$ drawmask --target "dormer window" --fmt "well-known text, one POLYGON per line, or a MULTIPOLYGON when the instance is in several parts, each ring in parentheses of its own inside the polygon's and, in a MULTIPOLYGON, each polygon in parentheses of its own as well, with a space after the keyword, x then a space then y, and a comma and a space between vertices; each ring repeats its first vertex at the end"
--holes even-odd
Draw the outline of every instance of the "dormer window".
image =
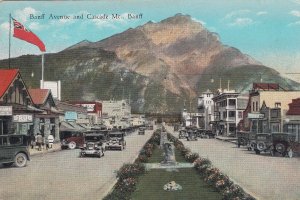
POLYGON ((279 102, 275 102, 275 108, 280 108, 281 107, 281 103, 279 102))

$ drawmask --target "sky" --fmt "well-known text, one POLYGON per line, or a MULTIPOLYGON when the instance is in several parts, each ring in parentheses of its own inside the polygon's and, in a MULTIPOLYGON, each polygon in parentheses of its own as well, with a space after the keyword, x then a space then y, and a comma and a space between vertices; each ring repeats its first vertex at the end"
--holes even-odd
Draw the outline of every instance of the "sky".
MULTIPOLYGON (((99 1, 75 1, 9 2, 0 2, 0 59, 8 58, 9 34, 9 14, 37 35, 45 44, 47 53, 54 53, 62 50, 83 40, 88 40, 93 42, 101 40, 113 35, 144 24, 149 21, 158 22, 179 13, 191 15, 192 19, 201 23, 210 31, 218 33, 223 44, 235 47, 267 66, 272 67, 283 74, 295 79, 300 79, 300 0, 223 0, 164 0, 160 1, 154 0, 101 0, 99 1), (87 19, 93 16, 100 17, 106 14, 109 19, 87 19), (70 19, 55 19, 50 16, 70 16, 70 19), (135 19, 129 19, 128 14, 140 16, 135 19), (112 14, 118 14, 121 19, 112 19, 112 14), (43 19, 36 19, 32 18, 45 14, 43 19), (73 19, 74 16, 83 16, 83 19, 73 19)), ((42 54, 36 46, 12 37, 11 42, 11 57, 29 54, 42 54)))

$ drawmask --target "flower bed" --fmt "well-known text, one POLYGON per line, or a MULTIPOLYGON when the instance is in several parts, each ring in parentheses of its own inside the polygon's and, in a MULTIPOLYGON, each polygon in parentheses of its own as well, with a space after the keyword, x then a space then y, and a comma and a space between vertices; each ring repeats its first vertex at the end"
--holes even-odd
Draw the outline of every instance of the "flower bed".
POLYGON ((199 157, 199 154, 195 153, 192 153, 190 149, 184 147, 183 143, 178 139, 169 133, 168 132, 168 137, 170 141, 172 141, 177 149, 178 149, 188 162, 194 163, 194 167, 196 170, 204 180, 205 182, 214 187, 222 194, 224 200, 237 200, 241 199, 246 200, 252 200, 256 199, 254 198, 245 192, 241 187, 236 184, 233 183, 228 176, 224 174, 218 169, 212 166, 211 162, 208 159, 199 157))

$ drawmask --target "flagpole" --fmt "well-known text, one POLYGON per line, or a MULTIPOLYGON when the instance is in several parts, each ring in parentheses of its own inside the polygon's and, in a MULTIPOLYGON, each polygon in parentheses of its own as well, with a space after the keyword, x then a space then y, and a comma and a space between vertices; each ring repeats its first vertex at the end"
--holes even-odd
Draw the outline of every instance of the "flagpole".
POLYGON ((8 59, 9 64, 9 68, 10 70, 10 65, 11 65, 10 61, 11 53, 11 12, 9 15, 9 61, 8 59))
POLYGON ((42 76, 41 85, 41 89, 44 89, 44 53, 42 53, 42 76))

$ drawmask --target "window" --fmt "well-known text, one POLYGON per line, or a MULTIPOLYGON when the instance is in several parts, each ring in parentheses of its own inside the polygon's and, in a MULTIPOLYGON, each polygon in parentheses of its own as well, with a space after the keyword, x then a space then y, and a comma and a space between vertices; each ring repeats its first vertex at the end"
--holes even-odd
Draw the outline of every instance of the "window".
POLYGON ((224 112, 223 113, 223 119, 227 118, 227 111, 226 111, 224 112))
POLYGON ((275 108, 280 108, 281 107, 281 103, 279 102, 275 102, 275 108))
POLYGON ((229 111, 229 117, 235 117, 235 111, 229 111))
POLYGON ((236 104, 236 100, 234 99, 229 99, 229 105, 231 106, 235 106, 236 104))
POLYGON ((252 102, 252 111, 255 111, 255 102, 252 102))
POLYGON ((11 145, 15 145, 22 144, 22 138, 18 136, 13 136, 9 137, 9 142, 11 145))
POLYGON ((258 102, 256 100, 256 111, 260 110, 259 109, 258 106, 258 102))
POLYGON ((271 130, 272 134, 274 132, 280 132, 280 124, 278 123, 272 123, 271 126, 271 130))
POLYGON ((279 113, 280 110, 278 109, 271 109, 271 118, 278 118, 280 116, 279 113))

